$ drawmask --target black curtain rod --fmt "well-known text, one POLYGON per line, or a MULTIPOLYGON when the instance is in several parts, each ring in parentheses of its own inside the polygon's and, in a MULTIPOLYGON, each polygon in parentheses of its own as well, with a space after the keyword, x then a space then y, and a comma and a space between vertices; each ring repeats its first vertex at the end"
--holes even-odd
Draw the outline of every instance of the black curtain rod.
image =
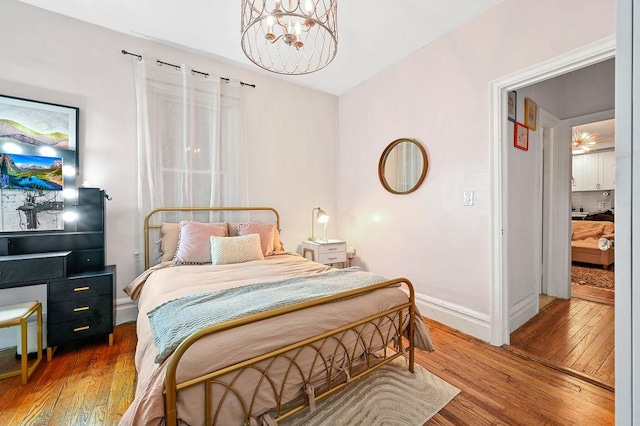
MULTIPOLYGON (((164 65, 173 67, 177 70, 181 69, 181 66, 174 64, 157 60, 158 67, 164 65)), ((130 55, 138 58, 138 61, 142 61, 143 57, 141 55, 129 52, 123 49, 121 52, 124 55, 130 55)), ((210 74, 208 73, 195 70, 192 69, 191 72, 193 74, 198 74, 208 78, 210 74)), ((256 87, 255 84, 251 84, 242 82, 240 82, 241 86, 246 86, 254 88, 256 87)), ((228 83, 230 79, 225 77, 220 77, 220 79, 228 83)))

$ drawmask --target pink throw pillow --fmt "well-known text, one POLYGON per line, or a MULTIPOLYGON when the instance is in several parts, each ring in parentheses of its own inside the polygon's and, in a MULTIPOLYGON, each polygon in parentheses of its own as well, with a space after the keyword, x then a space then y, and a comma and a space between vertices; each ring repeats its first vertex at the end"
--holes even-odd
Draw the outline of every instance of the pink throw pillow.
POLYGON ((269 256, 273 255, 275 248, 274 249, 275 231, 276 233, 275 225, 269 224, 264 224, 252 222, 247 223, 241 223, 237 225, 237 232, 239 236, 254 234, 259 234, 260 236, 262 250, 264 256, 269 256))
POLYGON ((198 264, 211 263, 210 236, 223 237, 227 237, 227 228, 210 224, 191 221, 182 221, 180 224, 180 231, 178 245, 175 255, 174 263, 179 264, 198 264))

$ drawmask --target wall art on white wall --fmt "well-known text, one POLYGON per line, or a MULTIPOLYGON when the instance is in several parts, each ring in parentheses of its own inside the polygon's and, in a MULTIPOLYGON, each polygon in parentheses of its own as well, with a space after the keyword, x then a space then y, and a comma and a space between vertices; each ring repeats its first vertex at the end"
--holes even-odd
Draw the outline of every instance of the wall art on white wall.
POLYGON ((517 114, 517 92, 515 91, 510 91, 509 93, 508 91, 507 112, 507 116, 509 121, 516 122, 517 114))
POLYGON ((528 152, 529 129, 524 125, 516 121, 514 132, 514 147, 528 152))
POLYGON ((531 130, 535 131, 537 127, 537 104, 529 98, 525 98, 525 126, 531 130))
POLYGON ((0 95, 0 232, 7 232, 31 230, 54 230, 64 228, 60 213, 64 207, 63 188, 74 188, 78 166, 78 108, 0 95))

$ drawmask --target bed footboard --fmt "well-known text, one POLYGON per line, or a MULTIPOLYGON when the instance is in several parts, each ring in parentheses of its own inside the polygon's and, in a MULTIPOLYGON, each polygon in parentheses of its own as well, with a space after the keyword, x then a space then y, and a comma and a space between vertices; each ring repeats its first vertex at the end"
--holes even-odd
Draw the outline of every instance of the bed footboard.
POLYGON ((165 405, 166 425, 175 426, 178 422, 178 394, 196 388, 204 399, 201 405, 204 411, 201 415, 206 425, 227 423, 224 416, 225 410, 230 410, 247 425, 254 418, 264 413, 256 412, 257 401, 267 398, 272 407, 268 412, 273 419, 282 420, 308 407, 314 410, 315 402, 341 389, 350 383, 401 356, 408 356, 408 370, 414 371, 415 294, 410 280, 399 278, 343 293, 256 314, 208 327, 198 331, 183 341, 170 358, 165 379, 165 405), (383 288, 404 285, 408 290, 408 300, 392 308, 272 351, 182 382, 178 381, 177 374, 181 359, 191 346, 205 336, 297 311, 383 288))

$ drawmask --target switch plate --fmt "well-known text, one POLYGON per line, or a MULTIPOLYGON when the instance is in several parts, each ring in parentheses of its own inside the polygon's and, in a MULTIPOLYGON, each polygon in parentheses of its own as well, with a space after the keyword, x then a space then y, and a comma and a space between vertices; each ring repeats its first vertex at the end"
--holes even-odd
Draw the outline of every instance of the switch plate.
POLYGON ((474 192, 472 191, 466 191, 463 193, 464 199, 463 205, 466 206, 473 206, 474 204, 474 192))

